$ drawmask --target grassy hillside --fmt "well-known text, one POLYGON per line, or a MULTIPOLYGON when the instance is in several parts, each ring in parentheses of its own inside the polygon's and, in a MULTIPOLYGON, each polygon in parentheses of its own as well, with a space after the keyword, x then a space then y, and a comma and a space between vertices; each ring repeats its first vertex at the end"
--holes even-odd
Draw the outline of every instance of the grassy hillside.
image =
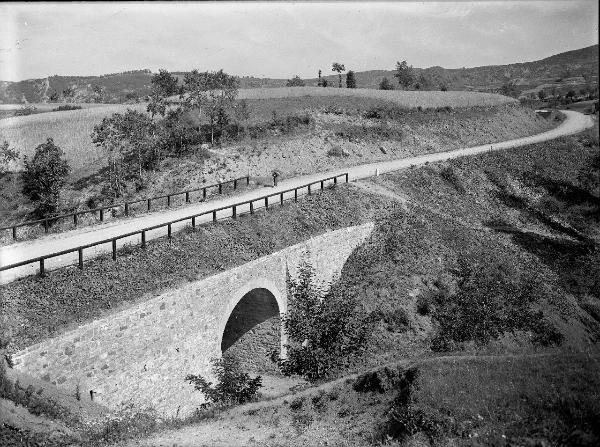
MULTIPOLYGON (((177 285, 254 259, 324 231, 373 220, 377 225, 370 239, 353 253, 343 268, 339 286, 377 316, 365 353, 331 374, 330 379, 356 373, 364 377, 330 384, 275 401, 237 409, 220 417, 155 441, 188 445, 201 437, 210 445, 250 444, 283 446, 327 440, 330 445, 362 445, 384 441, 391 445, 446 445, 447 441, 460 445, 597 445, 598 435, 598 342, 600 338, 600 264, 597 247, 600 242, 600 199, 590 176, 583 175, 599 152, 597 128, 586 134, 522 148, 410 169, 336 188, 268 212, 220 223, 174 237, 172 241, 154 241, 144 251, 133 247, 120 254, 116 263, 106 257, 88 262, 84 271, 66 267, 43 278, 28 277, 0 288, 2 328, 13 337, 11 349, 20 348, 177 285), (381 365, 431 357, 381 370, 381 365), (362 373, 375 368, 377 374, 362 373)), ((272 341, 268 331, 256 330, 239 340, 251 347, 272 341)), ((245 359, 247 369, 257 368, 263 360, 245 359)))

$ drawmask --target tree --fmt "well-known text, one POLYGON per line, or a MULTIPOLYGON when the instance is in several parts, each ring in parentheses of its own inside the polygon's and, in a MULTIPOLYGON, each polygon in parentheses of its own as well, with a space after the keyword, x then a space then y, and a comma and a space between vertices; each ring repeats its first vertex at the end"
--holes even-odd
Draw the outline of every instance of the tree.
POLYGON ((67 102, 72 102, 74 99, 76 93, 74 87, 67 87, 67 88, 63 90, 63 97, 66 103, 67 102))
POLYGON ((9 171, 10 164, 17 161, 19 157, 19 152, 10 148, 8 142, 4 141, 0 146, 0 175, 4 174, 9 171))
POLYGON ((394 87, 387 77, 384 77, 381 81, 379 85, 379 89, 382 90, 394 90, 394 87))
POLYGON ((413 84, 414 80, 414 73, 412 65, 409 67, 406 61, 398 62, 395 69, 396 73, 394 75, 398 80, 399 85, 405 89, 409 87, 413 84))
POLYGON ((337 72, 339 77, 339 88, 342 88, 342 76, 341 74, 344 70, 345 72, 345 66, 342 64, 335 62, 332 65, 332 71, 337 72))
POLYGON ((321 84, 322 87, 328 87, 328 83, 327 79, 324 79, 323 77, 321 84))
POLYGON ((286 86, 289 87, 296 87, 305 86, 305 84, 303 80, 297 75, 291 79, 287 81, 286 86))
POLYGON ((160 69, 158 73, 153 75, 151 82, 151 88, 150 101, 147 107, 147 111, 151 113, 152 119, 157 114, 164 116, 166 112, 167 102, 168 97, 176 94, 178 90, 177 78, 166 70, 160 69))
POLYGON ((287 357, 278 361, 281 371, 287 375, 298 374, 310 381, 314 381, 324 377, 335 368, 344 364, 363 349, 372 327, 372 316, 359 307, 357 300, 336 286, 332 287, 327 283, 317 283, 315 271, 305 258, 299 266, 297 280, 287 274, 288 309, 282 320, 285 331, 288 336, 287 357))
POLYGON ((576 92, 573 90, 569 90, 566 95, 566 98, 570 99, 572 102, 575 96, 576 96, 576 92))
POLYGON ((237 77, 229 75, 221 70, 214 72, 208 72, 202 73, 195 70, 185 75, 184 81, 185 101, 186 107, 191 110, 198 110, 199 118, 203 112, 208 117, 211 131, 211 143, 214 143, 214 129, 219 109, 229 106, 233 103, 237 95, 239 82, 237 77))
POLYGON ((92 88, 93 93, 94 97, 94 102, 98 103, 102 103, 104 98, 105 89, 103 86, 95 85, 92 88))
POLYGON ((515 97, 518 95, 518 91, 516 85, 514 81, 510 81, 502 85, 498 91, 500 94, 511 97, 515 97))
POLYGON ((322 77, 322 72, 319 68, 318 73, 318 86, 322 86, 322 80, 321 75, 322 77))
POLYGON ((419 76, 415 86, 416 90, 427 89, 431 86, 431 82, 428 76, 423 73, 422 72, 419 76))
POLYGON ((346 76, 346 87, 349 88, 356 88, 356 86, 355 73, 351 70, 349 70, 346 76))
POLYGON ((34 155, 30 161, 25 155, 24 160, 25 169, 22 175, 23 189, 23 193, 33 201, 37 205, 34 212, 39 218, 46 217, 55 212, 57 208, 60 190, 66 183, 66 179, 70 171, 68 163, 61 148, 55 145, 52 138, 48 138, 46 143, 40 144, 35 150, 34 155))
POLYGON ((143 188, 143 172, 153 168, 160 159, 160 146, 157 141, 156 132, 156 125, 149 116, 141 112, 128 109, 124 114, 116 113, 109 117, 105 117, 99 125, 95 125, 91 137, 94 144, 108 154, 108 177, 111 190, 116 198, 121 197, 124 191, 125 182, 132 179, 136 181, 139 186, 143 188))
POLYGON ((440 90, 444 92, 448 90, 448 88, 446 84, 441 84, 440 86, 440 90))

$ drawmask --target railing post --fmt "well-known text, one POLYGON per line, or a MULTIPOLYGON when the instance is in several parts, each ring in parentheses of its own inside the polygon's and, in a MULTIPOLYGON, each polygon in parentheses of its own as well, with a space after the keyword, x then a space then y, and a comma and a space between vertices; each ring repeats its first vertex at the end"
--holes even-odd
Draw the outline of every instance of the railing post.
POLYGON ((268 209, 268 197, 265 197, 264 199, 265 205, 265 209, 268 209))
POLYGON ((236 205, 233 205, 232 208, 232 218, 235 219, 236 219, 237 216, 236 205))
POLYGON ((294 190, 294 199, 296 203, 298 200, 298 192, 297 188, 295 189, 294 190))
POLYGON ((146 233, 147 232, 143 231, 141 233, 141 248, 145 248, 146 246, 146 233))
POLYGON ((284 193, 282 193, 284 192, 280 193, 280 203, 283 207, 284 201, 284 193))
POLYGON ((334 177, 333 181, 334 179, 334 184, 337 185, 337 177, 338 176, 334 177))
POLYGON ((84 249, 80 248, 78 250, 78 268, 82 270, 83 270, 83 250, 84 249))
POLYGON ((43 277, 45 275, 45 271, 44 260, 42 257, 39 262, 40 266, 40 270, 39 275, 43 277))
POLYGON ((345 175, 346 183, 350 182, 349 181, 349 175, 347 172, 345 175))
POLYGON ((207 195, 206 187, 204 187, 203 190, 203 199, 206 199, 207 195))
POLYGON ((126 202, 125 201, 124 208, 125 212, 125 216, 128 216, 129 214, 129 204, 126 202))
POLYGON ((78 225, 77 214, 78 213, 74 213, 73 216, 74 226, 76 227, 78 225))
POLYGON ((195 229, 196 225, 196 220, 195 222, 196 217, 194 216, 193 216, 191 221, 192 225, 192 228, 195 229))
POLYGON ((325 189, 324 188, 324 181, 322 180, 320 184, 321 186, 321 190, 325 189))
POLYGON ((219 194, 222 194, 222 184, 220 183, 219 182, 218 187, 219 194))
POLYGON ((100 220, 102 223, 104 216, 104 210, 102 209, 100 209, 100 220))
POLYGON ((249 184, 250 178, 249 174, 247 177, 246 175, 246 186, 250 185, 249 184))
POLYGON ((114 262, 116 259, 117 250, 116 243, 116 239, 113 239, 112 242, 112 258, 114 262))
POLYGON ((250 214, 254 214, 254 207, 253 202, 250 202, 250 214))
POLYGON ((311 186, 309 183, 308 188, 308 195, 311 195, 311 186))
POLYGON ((17 238, 17 228, 18 227, 14 226, 12 228, 12 236, 15 241, 17 238))
POLYGON ((186 191, 185 195, 185 199, 186 203, 190 203, 190 200, 189 191, 186 191))
POLYGON ((215 211, 217 210, 213 211, 213 222, 216 222, 217 220, 217 211, 215 211))
POLYGON ((238 189, 237 188, 237 179, 234 179, 234 190, 238 189))
POLYGON ((147 210, 150 211, 151 207, 151 199, 149 199, 151 198, 147 199, 147 210))
POLYGON ((169 195, 167 195, 167 207, 170 207, 171 201, 171 196, 169 195))
POLYGON ((168 238, 171 239, 172 235, 172 227, 170 223, 168 225, 168 238))

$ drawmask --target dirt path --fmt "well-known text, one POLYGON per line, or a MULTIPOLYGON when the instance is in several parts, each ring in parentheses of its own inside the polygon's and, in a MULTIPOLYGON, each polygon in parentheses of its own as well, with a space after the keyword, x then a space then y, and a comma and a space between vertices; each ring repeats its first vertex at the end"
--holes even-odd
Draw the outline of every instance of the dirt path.
MULTIPOLYGON (((307 183, 347 172, 351 181, 405 168, 459 157, 512 148, 545 141, 580 132, 593 126, 592 118, 577 112, 565 111, 566 120, 555 129, 535 135, 497 143, 395 160, 367 164, 283 180, 277 187, 256 189, 239 195, 208 203, 200 203, 177 209, 164 211, 123 220, 114 221, 101 226, 86 227, 71 231, 57 234, 41 239, 12 244, 0 248, 0 265, 7 265, 92 243, 192 215, 241 202, 262 197, 266 192, 276 194, 290 188, 298 187, 307 183)), ((18 278, 37 273, 38 264, 34 263, 0 273, 0 284, 8 283, 18 278)), ((46 260, 45 265, 46 271, 77 263, 79 255, 75 252, 46 260)), ((86 260, 109 252, 113 249, 108 243, 84 250, 84 256, 86 260)), ((132 244, 141 244, 140 235, 118 240, 117 247, 132 244)), ((165 236, 167 228, 148 231, 146 235, 147 240, 165 236)), ((179 231, 190 225, 189 220, 173 225, 172 232, 179 231)), ((230 218, 230 209, 217 213, 218 218, 230 218)), ((239 214, 249 211, 249 204, 238 209, 239 214)), ((197 220, 197 224, 209 221, 212 217, 207 216, 197 220)), ((263 203, 255 202, 255 210, 263 207, 263 203)), ((285 195, 286 199, 293 197, 293 192, 285 195)), ((273 197, 271 202, 276 202, 278 197, 273 197)), ((299 195, 307 194, 305 189, 299 195)))

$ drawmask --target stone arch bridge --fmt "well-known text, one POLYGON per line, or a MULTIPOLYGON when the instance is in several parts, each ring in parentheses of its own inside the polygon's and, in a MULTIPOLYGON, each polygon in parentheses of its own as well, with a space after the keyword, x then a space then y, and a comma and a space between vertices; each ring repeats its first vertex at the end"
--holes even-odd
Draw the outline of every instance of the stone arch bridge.
POLYGON ((210 359, 219 355, 246 331, 275 314, 285 312, 287 307, 286 282, 286 265, 293 277, 297 274, 297 267, 304 256, 309 256, 319 280, 329 281, 335 278, 354 249, 371 234, 373 223, 329 232, 240 266, 169 291, 158 296, 135 304, 58 336, 29 347, 14 356, 16 369, 54 384, 72 394, 78 385, 82 396, 88 400, 90 390, 94 391, 95 401, 116 409, 121 403, 130 401, 137 405, 151 405, 164 415, 187 414, 203 402, 203 396, 183 380, 187 374, 200 374, 210 376, 210 359))

